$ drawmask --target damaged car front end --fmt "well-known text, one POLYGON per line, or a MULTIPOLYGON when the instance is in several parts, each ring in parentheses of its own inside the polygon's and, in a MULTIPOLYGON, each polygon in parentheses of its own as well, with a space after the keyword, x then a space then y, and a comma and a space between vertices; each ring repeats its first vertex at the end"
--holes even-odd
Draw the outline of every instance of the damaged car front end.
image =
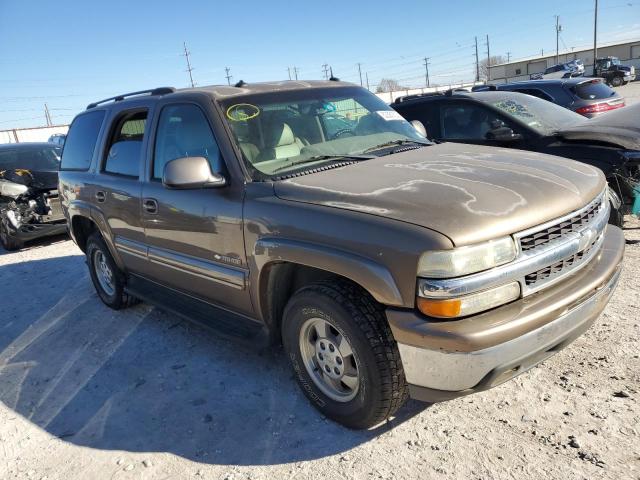
POLYGON ((66 232, 66 223, 59 201, 57 188, 58 166, 61 152, 61 148, 48 144, 0 145, 0 242, 6 250, 16 250, 22 247, 25 242, 38 238, 62 234, 66 232))

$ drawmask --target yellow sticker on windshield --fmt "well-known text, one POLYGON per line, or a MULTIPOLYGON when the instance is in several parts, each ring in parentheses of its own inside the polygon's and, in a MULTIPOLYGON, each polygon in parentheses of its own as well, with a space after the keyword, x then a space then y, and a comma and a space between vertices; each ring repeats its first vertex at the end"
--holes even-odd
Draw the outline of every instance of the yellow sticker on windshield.
POLYGON ((226 112, 226 115, 230 120, 238 122, 241 121, 245 121, 256 117, 260 114, 260 110, 257 106, 250 104, 242 103, 244 104, 236 104, 229 107, 226 112))

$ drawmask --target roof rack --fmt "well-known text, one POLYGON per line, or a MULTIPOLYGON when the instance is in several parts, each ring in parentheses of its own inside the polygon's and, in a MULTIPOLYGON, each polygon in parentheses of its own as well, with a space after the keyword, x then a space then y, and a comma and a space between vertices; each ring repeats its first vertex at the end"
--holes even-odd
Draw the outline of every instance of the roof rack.
POLYGON ((95 102, 91 103, 87 106, 87 110, 88 109, 94 108, 99 105, 111 101, 121 101, 128 97, 140 95, 144 94, 148 94, 152 96, 159 95, 163 95, 175 92, 177 90, 172 87, 160 87, 154 89, 144 90, 133 92, 112 97, 95 102))

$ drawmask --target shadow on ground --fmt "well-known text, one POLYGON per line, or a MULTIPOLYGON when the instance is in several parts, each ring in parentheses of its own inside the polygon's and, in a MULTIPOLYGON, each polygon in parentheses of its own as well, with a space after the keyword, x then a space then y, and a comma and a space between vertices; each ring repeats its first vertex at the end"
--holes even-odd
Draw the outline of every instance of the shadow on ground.
POLYGON ((286 463, 322 457, 338 453, 370 440, 421 412, 426 406, 413 402, 405 406, 396 419, 372 431, 358 432, 345 429, 321 417, 297 388, 282 355, 277 350, 253 351, 232 341, 221 339, 208 331, 146 305, 115 312, 103 306, 94 292, 87 275, 83 256, 78 255, 0 265, 4 299, 0 307, 0 383, 0 401, 49 433, 74 444, 99 449, 113 449, 137 452, 169 452, 196 461, 215 464, 253 465, 286 463))

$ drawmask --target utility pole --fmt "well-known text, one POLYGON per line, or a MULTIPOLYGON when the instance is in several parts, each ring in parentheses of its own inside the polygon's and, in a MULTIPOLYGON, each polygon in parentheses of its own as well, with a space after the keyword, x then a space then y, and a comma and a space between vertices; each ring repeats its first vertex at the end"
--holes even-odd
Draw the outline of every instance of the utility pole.
POLYGON ((429 61, 429 57, 424 57, 425 74, 425 78, 426 86, 429 87, 430 87, 429 73, 428 69, 429 61))
POLYGON ((370 90, 368 75, 368 73, 367 71, 365 75, 366 77, 366 81, 367 89, 370 90))
POLYGON ((487 71, 486 69, 487 75, 487 82, 490 78, 490 67, 491 65, 490 54, 489 37, 487 33, 486 38, 486 43, 487 63, 487 71))
POLYGON ((328 80, 329 78, 329 65, 325 63, 325 64, 322 65, 323 69, 323 73, 325 80, 328 80))
POLYGON ((555 15, 556 21, 556 64, 559 63, 559 36, 562 29, 562 27, 559 22, 560 17, 557 15, 555 15))
POLYGON ((295 66, 293 68, 295 80, 298 80, 298 73, 299 69, 295 66))
POLYGON ((593 75, 596 76, 596 69, 597 47, 597 27, 598 5, 598 0, 595 0, 594 26, 594 37, 593 60, 593 75))
POLYGON ((230 84, 231 86, 231 79, 232 77, 229 72, 230 72, 230 68, 229 67, 225 67, 226 74, 226 78, 229 86, 230 84))
POLYGON ((357 63, 359 75, 360 83, 361 86, 363 86, 362 74, 361 69, 361 63, 357 63))
POLYGON ((45 116, 47 126, 51 126, 53 125, 47 103, 44 104, 45 116))
POLYGON ((479 81, 480 77, 479 68, 478 46, 478 40, 476 35, 475 40, 475 49, 476 69, 476 81, 479 81))
POLYGON ((291 73, 291 71, 290 67, 287 67, 288 76, 289 80, 292 80, 291 73))
POLYGON ((511 62, 510 61, 511 52, 506 52, 507 58, 507 63, 511 62))
POLYGON ((184 49, 184 53, 183 56, 185 56, 187 64, 187 71, 189 75, 191 87, 195 87, 195 84, 193 80, 192 73, 193 68, 192 67, 190 61, 190 53, 187 49, 186 44, 186 42, 183 42, 184 49))

